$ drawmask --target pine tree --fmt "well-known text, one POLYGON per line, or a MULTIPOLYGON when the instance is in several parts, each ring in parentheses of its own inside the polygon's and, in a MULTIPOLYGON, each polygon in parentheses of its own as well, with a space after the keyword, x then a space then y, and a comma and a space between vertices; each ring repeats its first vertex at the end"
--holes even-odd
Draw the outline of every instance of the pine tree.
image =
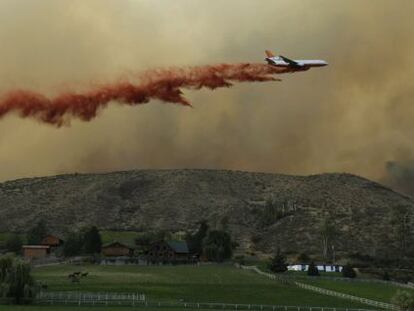
POLYGON ((46 222, 42 219, 29 231, 27 235, 28 237, 28 244, 36 245, 41 243, 43 239, 48 233, 46 222))
POLYGON ((83 239, 83 248, 85 253, 88 254, 97 254, 101 252, 102 242, 100 233, 96 226, 92 226, 91 228, 86 231, 85 231, 83 239))
POLYGON ((204 221, 200 223, 200 226, 197 232, 193 235, 189 235, 187 239, 188 246, 191 253, 201 255, 203 252, 203 240, 206 238, 209 228, 208 224, 204 221))
POLYGON ((269 268, 272 272, 277 273, 282 273, 286 271, 287 271, 287 265, 285 256, 282 254, 281 253, 279 247, 276 254, 273 258, 269 266, 269 268))
POLYGON ((319 271, 317 267, 313 261, 312 261, 309 266, 308 268, 307 275, 312 276, 320 276, 319 271))

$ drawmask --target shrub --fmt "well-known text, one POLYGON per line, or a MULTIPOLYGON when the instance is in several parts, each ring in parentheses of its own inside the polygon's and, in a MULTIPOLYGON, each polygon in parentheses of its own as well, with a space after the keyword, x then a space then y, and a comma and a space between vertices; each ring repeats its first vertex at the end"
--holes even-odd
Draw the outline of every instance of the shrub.
POLYGON ((392 303, 398 306, 402 310, 412 310, 414 307, 414 297, 409 292, 401 290, 398 290, 394 296, 392 297, 391 302, 392 303))
POLYGON ((356 277, 356 273, 352 266, 349 263, 347 264, 343 267, 342 272, 343 277, 351 278, 355 278, 356 277))
POLYGON ((239 255, 234 258, 236 263, 240 264, 241 265, 245 265, 245 257, 243 255, 239 255))

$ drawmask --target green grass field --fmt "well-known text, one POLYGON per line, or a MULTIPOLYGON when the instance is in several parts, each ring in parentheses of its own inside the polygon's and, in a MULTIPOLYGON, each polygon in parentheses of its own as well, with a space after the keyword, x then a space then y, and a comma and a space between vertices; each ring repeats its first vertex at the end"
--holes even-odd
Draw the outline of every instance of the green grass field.
MULTIPOLYGON (((285 274, 286 275, 294 277, 299 277, 299 278, 303 277, 307 278, 308 276, 307 272, 303 271, 286 271, 285 274)), ((339 272, 328 272, 320 271, 319 274, 324 277, 331 277, 333 278, 342 277, 342 274, 339 272)))
MULTIPOLYGON (((109 311, 130 311, 134 310, 153 311, 183 311, 182 309, 166 308, 157 309, 155 308, 146 308, 120 307, 100 306, 96 307, 88 306, 61 306, 51 305, 53 306, 47 305, 34 305, 22 306, 0 305, 0 311, 11 311, 9 310, 16 311, 98 311, 102 310, 109 311)), ((206 310, 198 309, 198 311, 204 311, 206 310)))
MULTIPOLYGON (((10 237, 11 233, 5 232, 0 232, 0 244, 4 244, 7 240, 10 237)), ((26 243, 26 235, 24 234, 19 234, 20 238, 21 238, 23 243, 26 243)))
POLYGON ((362 282, 343 281, 339 280, 319 279, 316 277, 313 279, 301 280, 301 282, 332 290, 356 296, 389 303, 397 291, 398 290, 404 290, 410 292, 414 295, 414 290, 399 287, 389 284, 362 282))
POLYGON ((282 285, 277 282, 251 272, 237 269, 229 265, 176 266, 110 266, 88 265, 84 266, 60 265, 33 269, 33 274, 36 279, 47 283, 50 291, 83 291, 106 292, 136 292, 146 294, 148 301, 173 301, 182 300, 190 302, 212 302, 258 304, 324 306, 358 308, 368 308, 367 306, 341 299, 314 293, 291 285, 282 285), (76 271, 88 271, 90 275, 79 283, 71 283, 66 275, 76 271))
POLYGON ((135 245, 135 240, 141 233, 133 231, 100 231, 101 237, 104 244, 116 241, 127 244, 128 245, 135 245))

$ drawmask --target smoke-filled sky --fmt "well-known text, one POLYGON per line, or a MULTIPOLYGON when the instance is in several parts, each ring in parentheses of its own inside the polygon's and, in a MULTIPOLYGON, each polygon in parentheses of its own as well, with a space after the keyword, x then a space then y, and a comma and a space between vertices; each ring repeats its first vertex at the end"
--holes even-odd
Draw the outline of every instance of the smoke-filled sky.
POLYGON ((291 74, 277 75, 283 82, 241 83, 231 88, 184 92, 193 105, 193 109, 154 101, 146 105, 135 107, 112 105, 91 122, 72 121, 70 127, 57 128, 34 120, 8 116, 0 120, 0 180, 74 172, 97 172, 141 168, 211 168, 301 174, 328 172, 349 172, 377 180, 387 180, 387 162, 411 166, 413 162, 414 114, 414 34, 414 1, 364 0, 287 0, 235 1, 181 0, 172 1, 158 0, 78 0, 66 1, 44 0, 1 0, 0 5, 0 94, 19 88, 50 94, 70 90, 80 91, 97 84, 136 78, 142 71, 155 68, 263 61, 265 48, 292 58, 314 58, 327 60, 330 66, 291 74))

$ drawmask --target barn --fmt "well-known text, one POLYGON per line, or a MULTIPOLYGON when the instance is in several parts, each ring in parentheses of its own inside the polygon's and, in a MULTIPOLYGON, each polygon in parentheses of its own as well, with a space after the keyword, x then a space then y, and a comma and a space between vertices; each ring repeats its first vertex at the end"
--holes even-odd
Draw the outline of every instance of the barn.
POLYGON ((188 263, 190 260, 190 255, 187 243, 184 241, 174 241, 159 241, 152 244, 147 254, 147 258, 150 263, 188 263))

